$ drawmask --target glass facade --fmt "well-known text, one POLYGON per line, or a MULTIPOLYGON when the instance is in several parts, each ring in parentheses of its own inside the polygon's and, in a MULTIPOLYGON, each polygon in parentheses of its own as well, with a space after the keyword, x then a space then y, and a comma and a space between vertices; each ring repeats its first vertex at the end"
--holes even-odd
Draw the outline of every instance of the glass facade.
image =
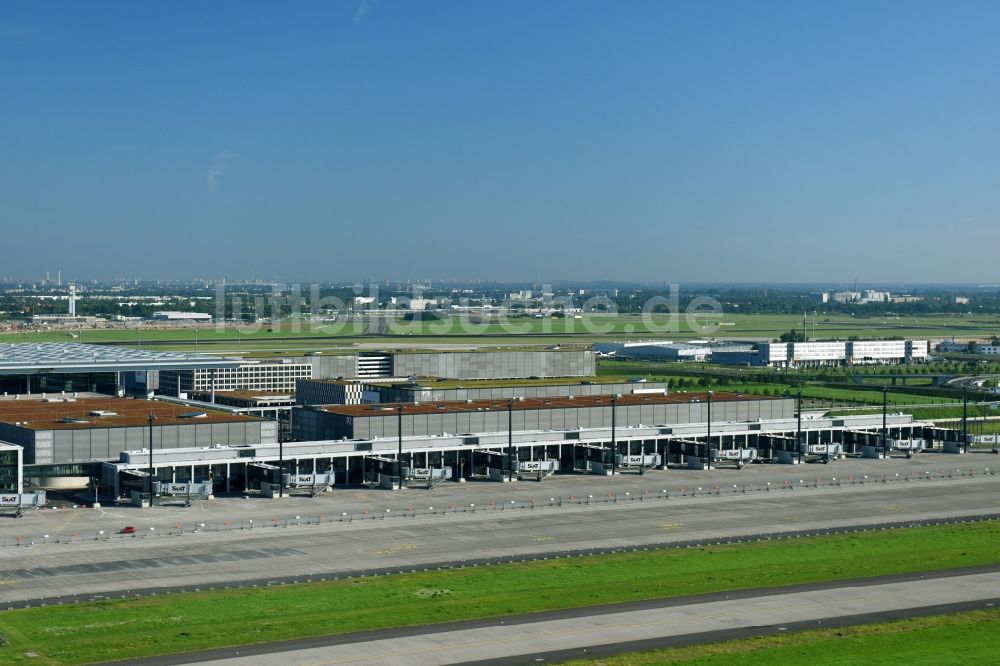
POLYGON ((21 489, 18 486, 18 451, 14 450, 0 450, 0 493, 20 493, 21 489))

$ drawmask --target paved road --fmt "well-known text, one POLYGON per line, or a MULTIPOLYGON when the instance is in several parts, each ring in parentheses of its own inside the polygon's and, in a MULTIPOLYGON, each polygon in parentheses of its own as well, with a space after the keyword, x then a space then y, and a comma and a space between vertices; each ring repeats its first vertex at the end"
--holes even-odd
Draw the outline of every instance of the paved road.
MULTIPOLYGON (((1000 474, 939 480, 813 487, 790 490, 689 496, 595 504, 570 504, 534 509, 482 511, 394 519, 333 522, 240 530, 188 532, 183 535, 45 544, 0 548, 0 593, 10 606, 26 601, 102 593, 121 597, 152 588, 183 589, 283 578, 302 580, 381 568, 419 569, 462 560, 519 558, 535 554, 659 544, 753 534, 825 529, 899 521, 1000 513, 1000 474)), ((91 512, 61 512, 70 517, 91 512)))
POLYGON ((527 664, 572 656, 599 655, 672 644, 797 629, 806 626, 840 625, 887 618, 986 607, 997 603, 997 592, 1000 588, 1000 569, 980 572, 829 586, 712 599, 645 602, 641 608, 587 609, 547 615, 544 619, 495 620, 464 628, 427 627, 404 634, 394 630, 359 636, 343 636, 278 645, 218 650, 203 656, 190 655, 146 660, 133 663, 159 664, 197 663, 218 666, 265 666, 280 660, 284 666, 323 666, 336 664, 422 666, 482 662, 493 664, 527 664))

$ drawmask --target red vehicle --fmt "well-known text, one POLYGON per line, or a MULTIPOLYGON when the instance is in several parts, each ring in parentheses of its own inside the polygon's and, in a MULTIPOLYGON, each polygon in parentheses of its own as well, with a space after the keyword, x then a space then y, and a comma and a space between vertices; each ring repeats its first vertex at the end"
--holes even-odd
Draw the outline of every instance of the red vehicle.
POLYGON ((136 532, 136 528, 133 526, 125 526, 118 532, 121 534, 132 534, 136 532))

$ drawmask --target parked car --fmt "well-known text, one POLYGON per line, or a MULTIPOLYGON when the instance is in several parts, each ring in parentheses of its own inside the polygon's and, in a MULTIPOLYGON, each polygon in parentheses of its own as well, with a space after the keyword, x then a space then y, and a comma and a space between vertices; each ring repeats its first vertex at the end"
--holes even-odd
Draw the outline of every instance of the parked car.
POLYGON ((119 530, 120 535, 121 534, 132 534, 136 532, 136 528, 133 526, 126 526, 119 530))

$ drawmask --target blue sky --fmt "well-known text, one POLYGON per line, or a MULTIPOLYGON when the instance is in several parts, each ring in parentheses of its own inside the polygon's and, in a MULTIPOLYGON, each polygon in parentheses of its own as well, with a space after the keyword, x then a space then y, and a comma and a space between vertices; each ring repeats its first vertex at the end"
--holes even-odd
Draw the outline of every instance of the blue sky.
POLYGON ((995 282, 1000 241, 1000 4, 993 2, 658 2, 374 0, 343 2, 35 2, 0 0, 0 216, 6 249, 0 276, 38 277, 48 268, 69 277, 272 277, 285 280, 393 278, 550 280, 554 279, 995 282))

